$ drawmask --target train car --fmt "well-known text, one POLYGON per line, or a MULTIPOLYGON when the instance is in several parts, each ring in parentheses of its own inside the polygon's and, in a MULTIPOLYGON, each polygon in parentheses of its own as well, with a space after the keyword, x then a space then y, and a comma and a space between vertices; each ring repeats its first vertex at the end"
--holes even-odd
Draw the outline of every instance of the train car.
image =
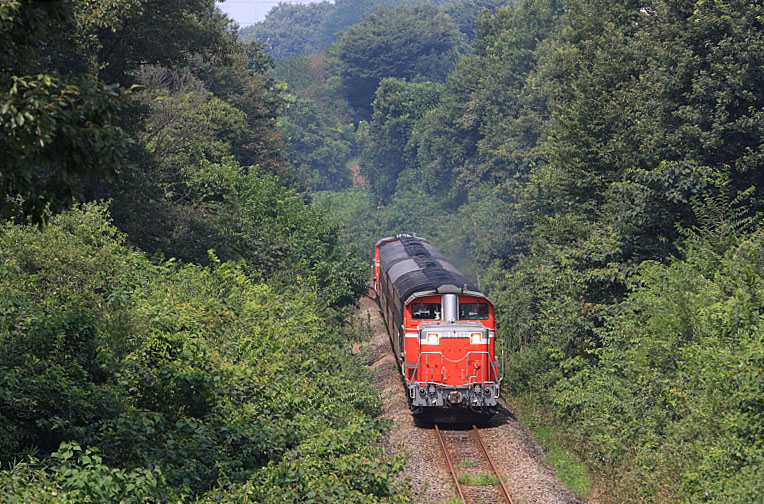
POLYGON ((474 286, 426 240, 412 235, 403 234, 379 240, 375 247, 374 286, 396 357, 403 375, 411 409, 414 414, 446 410, 453 412, 464 411, 491 414, 495 413, 500 390, 499 366, 495 352, 494 308, 491 302, 474 286))

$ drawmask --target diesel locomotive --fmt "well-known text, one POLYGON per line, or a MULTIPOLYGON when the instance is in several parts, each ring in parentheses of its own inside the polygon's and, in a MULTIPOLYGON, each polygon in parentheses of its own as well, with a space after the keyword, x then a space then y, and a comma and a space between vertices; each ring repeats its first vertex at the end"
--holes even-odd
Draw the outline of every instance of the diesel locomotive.
POLYGON ((408 394, 409 406, 414 414, 446 411, 456 414, 470 411, 489 415, 495 413, 500 389, 500 372, 495 351, 494 307, 491 302, 428 241, 413 235, 402 234, 378 240, 375 247, 374 286, 396 357, 399 363, 408 394))

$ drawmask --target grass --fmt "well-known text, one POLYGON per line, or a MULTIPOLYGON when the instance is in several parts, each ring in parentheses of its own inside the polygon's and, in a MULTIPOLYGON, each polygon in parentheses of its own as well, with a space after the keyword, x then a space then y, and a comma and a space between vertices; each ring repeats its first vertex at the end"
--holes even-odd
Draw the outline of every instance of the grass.
MULTIPOLYGON (((459 483, 466 486, 493 486, 498 485, 498 480, 495 475, 487 473, 474 474, 466 473, 459 473, 457 476, 459 483)), ((457 495, 455 495, 439 502, 438 504, 462 504, 462 499, 457 495)), ((471 467, 476 465, 478 463, 468 460, 457 462, 454 467, 471 467)), ((514 501, 518 504, 532 504, 526 501, 514 501)), ((476 501, 476 504, 487 504, 482 501, 476 501)), ((507 480, 506 475, 502 479, 507 480)))
POLYGON ((583 500, 589 499, 591 492, 591 479, 585 465, 579 461, 575 455, 566 449, 564 438, 551 420, 536 406, 528 400, 520 398, 513 398, 509 400, 519 412, 522 423, 533 432, 535 440, 541 445, 546 456, 546 463, 556 469, 558 476, 577 497, 583 500))
MULTIPOLYGON (((454 496, 439 502, 439 504, 462 504, 462 499, 458 496, 454 496)), ((474 504, 487 504, 482 501, 478 501, 474 504)), ((520 503, 517 504, 527 504, 529 503, 524 503, 520 503)))
POLYGON ((486 473, 473 474, 469 473, 458 473, 457 478, 460 484, 470 486, 493 486, 499 484, 497 477, 494 474, 486 473))
POLYGON ((477 466, 478 464, 476 461, 472 460, 463 460, 454 464, 455 469, 460 469, 477 466))

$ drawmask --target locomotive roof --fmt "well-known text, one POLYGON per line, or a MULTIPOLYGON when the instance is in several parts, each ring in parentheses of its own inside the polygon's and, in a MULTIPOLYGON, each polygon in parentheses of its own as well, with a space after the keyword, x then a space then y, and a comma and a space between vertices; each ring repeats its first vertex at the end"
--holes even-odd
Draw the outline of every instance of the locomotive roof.
POLYGON ((430 293, 463 293, 480 297, 485 297, 457 268, 447 261, 441 253, 426 240, 409 235, 399 235, 391 241, 391 238, 380 240, 377 244, 379 248, 381 265, 387 273, 399 298, 407 303, 414 294, 422 295, 430 293))

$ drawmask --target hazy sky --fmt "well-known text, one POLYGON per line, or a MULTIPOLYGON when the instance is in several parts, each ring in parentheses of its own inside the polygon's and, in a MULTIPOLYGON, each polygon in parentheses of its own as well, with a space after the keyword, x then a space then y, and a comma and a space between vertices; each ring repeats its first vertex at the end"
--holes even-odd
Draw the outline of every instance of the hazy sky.
MULTIPOLYGON (((263 20, 270 9, 280 2, 277 0, 225 0, 227 1, 217 3, 218 7, 239 23, 242 28, 263 20)), ((312 3, 319 0, 304 0, 300 1, 290 0, 281 0, 287 3, 312 3)))

